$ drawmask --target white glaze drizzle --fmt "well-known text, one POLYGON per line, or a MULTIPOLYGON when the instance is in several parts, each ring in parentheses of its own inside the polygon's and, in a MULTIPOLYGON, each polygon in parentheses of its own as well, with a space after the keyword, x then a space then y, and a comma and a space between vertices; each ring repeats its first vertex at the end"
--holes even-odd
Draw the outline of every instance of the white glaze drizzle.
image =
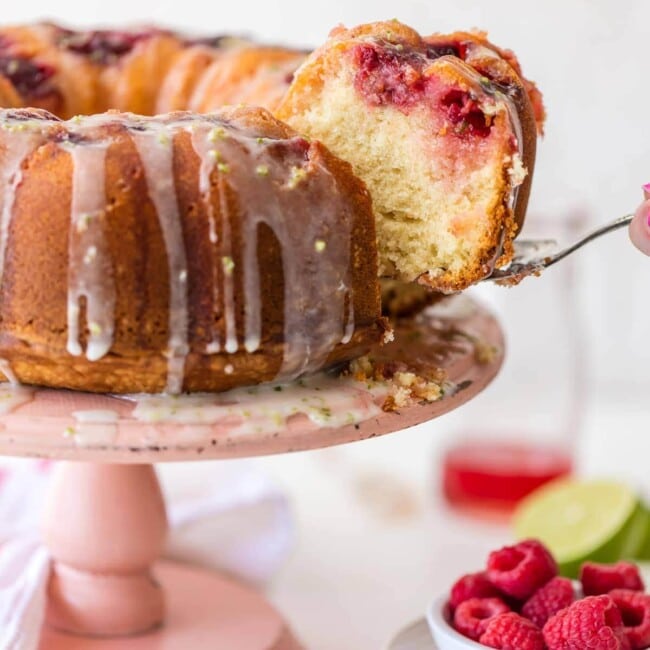
POLYGON ((216 157, 210 154, 214 149, 209 137, 205 137, 205 131, 206 127, 201 128, 196 125, 192 125, 189 130, 191 134, 192 141, 192 145, 200 160, 199 183, 199 190, 205 203, 205 207, 208 219, 208 226, 209 240, 214 244, 218 239, 215 216, 211 199, 211 180, 212 174, 216 165, 216 157))
POLYGON ((104 424, 117 423, 119 416, 118 412, 111 409, 96 409, 90 410, 76 411, 72 413, 78 423, 99 423, 104 424))
POLYGON ((133 132, 132 137, 139 154, 144 170, 150 197, 156 210, 167 252, 169 279, 169 310, 168 375, 166 390, 171 393, 178 393, 182 391, 186 358, 189 351, 188 340, 187 284, 188 276, 186 253, 174 177, 173 162, 173 130, 166 124, 154 121, 148 121, 146 130, 133 132))
POLYGON ((80 299, 85 298, 88 335, 86 357, 91 361, 99 360, 108 353, 114 341, 116 291, 111 260, 103 225, 106 206, 105 178, 106 174, 106 155, 110 141, 89 144, 64 144, 60 146, 70 153, 73 164, 72 196, 69 238, 68 293, 67 312, 68 338, 67 346, 68 352, 73 355, 82 355, 82 347, 80 341, 80 299))
MULTIPOLYGON (((5 136, 2 142, 4 151, 0 167, 0 285, 4 274, 5 258, 7 244, 17 189, 22 180, 22 164, 25 159, 38 145, 43 140, 39 132, 31 132, 5 136)), ((2 125, 4 126, 8 124, 3 118, 2 125)))
POLYGON ((117 425, 119 417, 117 412, 107 409, 76 411, 72 413, 76 422, 75 426, 67 429, 63 432, 65 437, 72 437, 76 445, 80 447, 103 447, 113 445, 116 441, 118 429, 117 425))
POLYGON ((341 341, 342 344, 346 344, 350 342, 355 330, 354 308, 352 291, 349 290, 346 295, 346 310, 347 314, 345 328, 341 341))
POLYGON ((4 414, 12 412, 22 405, 33 400, 35 390, 29 387, 25 387, 20 385, 6 384, 0 384, 0 414, 4 414))
POLYGON ((0 370, 7 380, 12 386, 18 386, 20 383, 15 374, 12 368, 10 361, 6 359, 0 358, 0 370))
POLYGON ((223 284, 223 302, 225 330, 225 351, 229 353, 235 353, 238 349, 235 312, 233 268, 234 264, 231 237, 231 216, 224 178, 221 173, 218 179, 222 234, 221 239, 221 257, 223 284))
POLYGON ((263 433, 270 434, 284 430, 292 416, 304 415, 317 427, 337 427, 356 424, 381 414, 380 405, 390 390, 385 382, 378 382, 369 387, 350 378, 333 377, 322 372, 289 384, 265 384, 250 388, 240 388, 219 394, 189 394, 174 396, 142 395, 123 396, 136 403, 132 416, 139 421, 160 424, 170 423, 190 425, 217 425, 222 432, 232 436, 247 435, 263 433))

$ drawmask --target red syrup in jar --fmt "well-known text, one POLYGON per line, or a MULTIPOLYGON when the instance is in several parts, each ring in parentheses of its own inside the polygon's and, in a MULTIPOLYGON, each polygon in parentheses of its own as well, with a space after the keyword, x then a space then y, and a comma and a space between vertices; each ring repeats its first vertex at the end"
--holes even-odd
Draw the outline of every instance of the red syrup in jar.
POLYGON ((572 470, 572 460, 567 450, 557 447, 498 440, 486 441, 473 440, 459 443, 447 449, 442 460, 442 491, 447 502, 455 507, 461 508, 474 514, 508 514, 520 500, 542 485, 557 478, 570 474, 572 470))

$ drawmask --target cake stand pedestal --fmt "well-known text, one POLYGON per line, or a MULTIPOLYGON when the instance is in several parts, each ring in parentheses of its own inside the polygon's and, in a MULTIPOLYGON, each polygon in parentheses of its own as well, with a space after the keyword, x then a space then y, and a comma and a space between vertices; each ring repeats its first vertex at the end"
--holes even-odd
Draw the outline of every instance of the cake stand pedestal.
MULTIPOLYGON (((306 425, 302 419, 269 432, 228 435, 219 426, 145 422, 134 417, 135 403, 113 397, 43 389, 16 389, 5 412, 0 415, 0 454, 67 460, 56 468, 44 520, 44 541, 54 559, 48 589, 47 621, 42 636, 40 650, 187 650, 295 650, 301 647, 280 615, 256 590, 211 571, 158 560, 164 546, 167 530, 164 500, 152 463, 252 456, 318 448, 383 435, 438 417, 456 408, 480 392, 496 375, 503 359, 503 338, 498 323, 488 312, 464 298, 463 308, 418 324, 415 328, 426 346, 440 345, 436 358, 458 390, 436 402, 414 404, 395 412, 374 411, 373 416, 338 427, 306 425), (114 414, 115 418, 82 424, 78 435, 69 435, 79 423, 79 413, 114 414), (475 342, 494 350, 490 359, 479 361, 475 342), (449 345, 450 332, 460 344, 449 345)), ((411 354, 395 345, 395 354, 411 354)), ((402 356, 400 361, 418 363, 402 356)))

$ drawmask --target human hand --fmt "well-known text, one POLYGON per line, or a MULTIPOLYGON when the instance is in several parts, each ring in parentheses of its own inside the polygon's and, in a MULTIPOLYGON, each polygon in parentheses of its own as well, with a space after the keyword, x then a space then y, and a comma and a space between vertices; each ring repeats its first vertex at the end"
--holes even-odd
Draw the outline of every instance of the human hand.
POLYGON ((650 255, 650 184, 643 186, 645 200, 636 211, 635 216, 629 227, 629 235, 632 242, 640 251, 647 255, 650 255))

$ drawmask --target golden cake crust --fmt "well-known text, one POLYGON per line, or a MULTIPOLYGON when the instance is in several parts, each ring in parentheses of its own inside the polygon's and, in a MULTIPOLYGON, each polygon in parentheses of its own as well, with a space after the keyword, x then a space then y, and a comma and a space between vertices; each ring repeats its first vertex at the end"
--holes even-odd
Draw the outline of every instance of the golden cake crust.
MULTIPOLYGON (((22 163, 22 180, 16 193, 8 234, 0 308, 0 358, 6 359, 20 382, 100 392, 161 392, 168 383, 170 288, 167 248, 132 131, 122 123, 119 113, 92 132, 95 139, 110 138, 105 167, 108 206, 102 220, 116 292, 115 330, 109 352, 96 361, 70 354, 65 347, 70 328, 66 307, 70 286, 69 282, 73 156, 63 146, 71 124, 45 120, 46 138, 22 163)), ((283 256, 291 254, 269 228, 260 228, 258 248, 262 327, 260 347, 252 353, 244 349, 245 331, 243 313, 247 302, 240 269, 251 272, 242 258, 246 200, 215 167, 212 174, 210 204, 214 214, 219 242, 226 218, 231 231, 234 270, 234 304, 238 349, 232 352, 205 353, 214 337, 225 341, 223 282, 226 271, 218 243, 210 242, 205 204, 198 187, 200 161, 187 129, 172 127, 173 171, 187 261, 188 354, 185 360, 183 389, 187 391, 218 391, 274 379, 278 375, 287 345, 283 308, 284 297, 283 256)), ((348 214, 332 214, 330 227, 350 227, 349 262, 355 330, 349 341, 333 346, 324 363, 329 366, 359 355, 383 337, 384 325, 380 315, 372 209, 367 191, 351 172, 349 165, 333 156, 318 141, 306 145, 307 182, 317 186, 324 176, 331 177, 348 214)), ((286 145, 300 140, 292 130, 262 109, 220 111, 219 118, 260 137, 286 145)), ((0 128, 0 162, 7 151, 7 141, 27 135, 25 131, 11 132, 0 128)), ((327 209, 333 198, 313 197, 314 210, 327 209)), ((87 349, 90 325, 86 322, 80 333, 81 347, 87 349)), ((192 123, 202 124, 201 118, 187 118, 192 123)), ((278 158, 278 171, 287 166, 278 158)))

